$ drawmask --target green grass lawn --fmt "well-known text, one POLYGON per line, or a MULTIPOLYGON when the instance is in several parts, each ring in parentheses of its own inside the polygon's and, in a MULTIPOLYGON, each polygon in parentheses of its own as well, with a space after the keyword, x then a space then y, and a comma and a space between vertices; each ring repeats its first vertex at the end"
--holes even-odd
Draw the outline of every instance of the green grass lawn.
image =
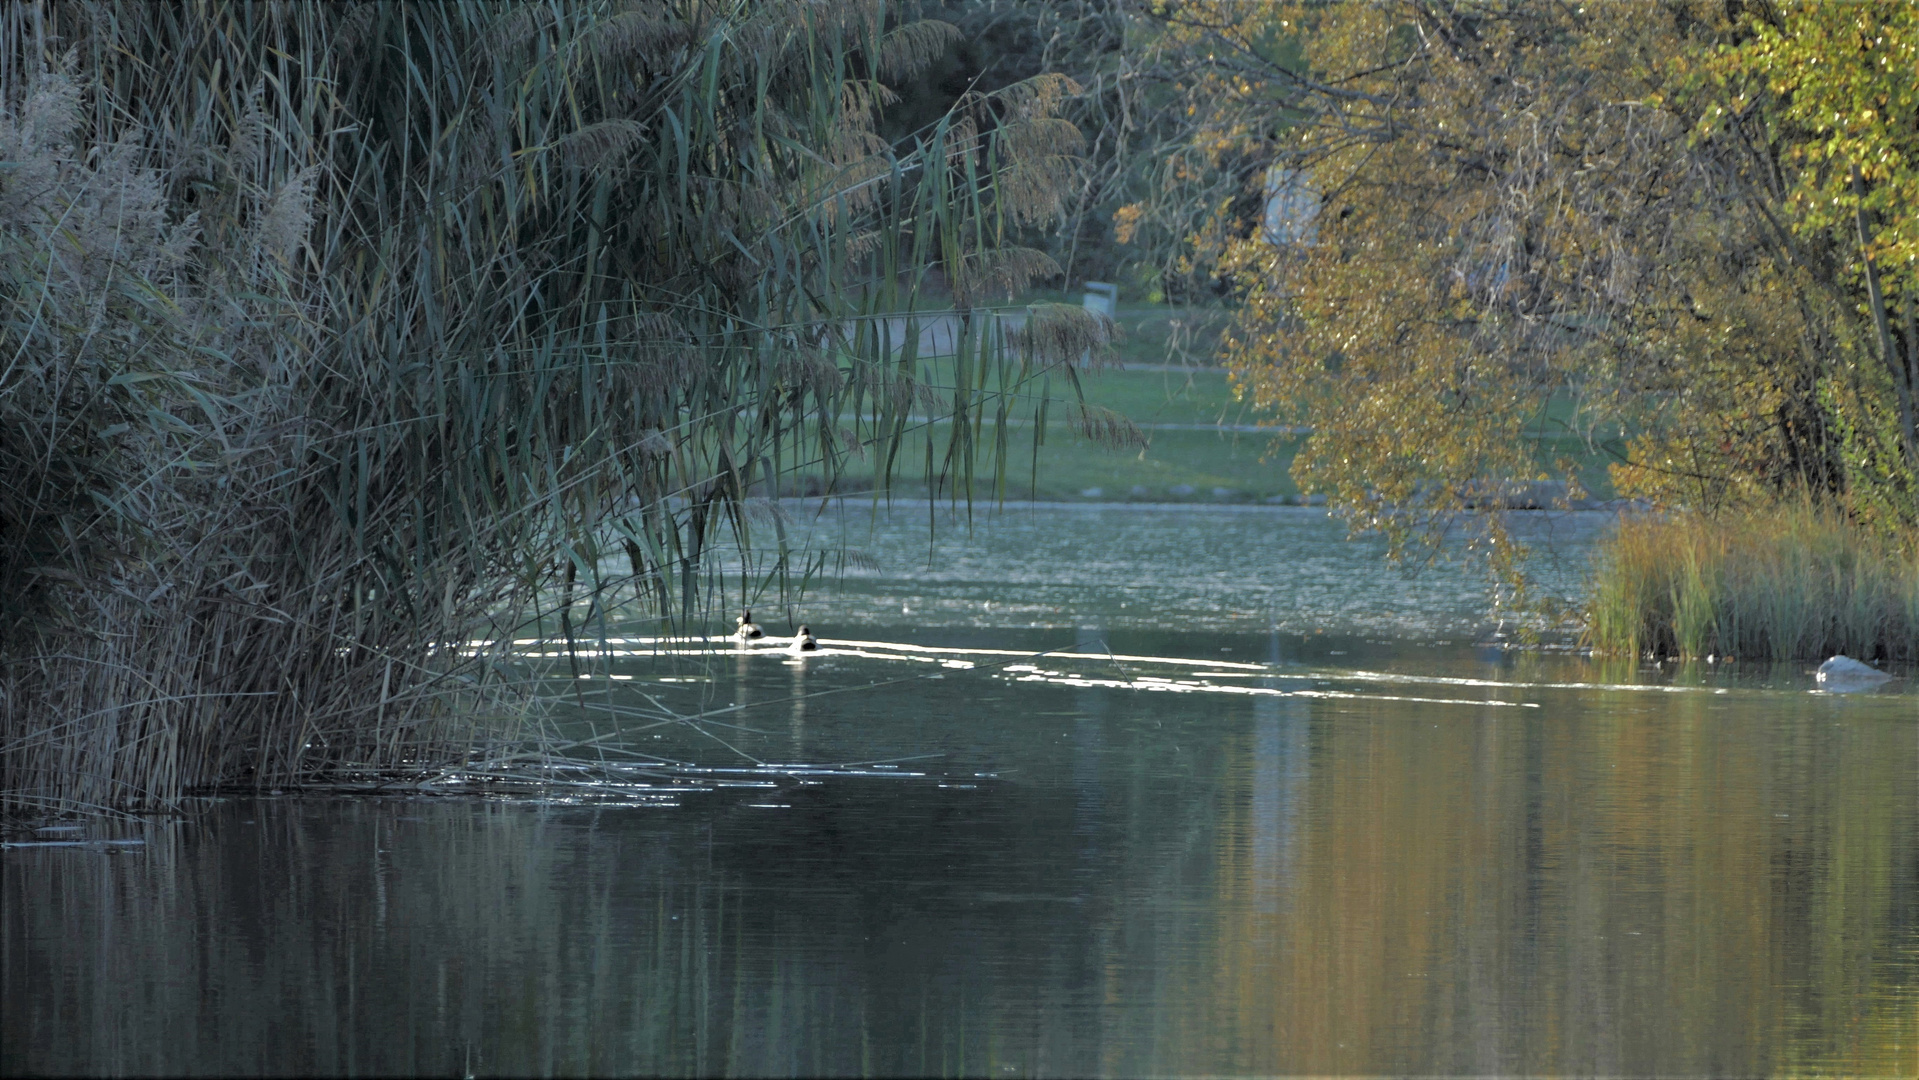
MULTIPOLYGON (((1070 425, 1072 393, 1058 377, 1051 379, 1049 421, 1035 471, 1032 455, 1033 428, 1029 409, 1009 429, 1004 498, 1079 501, 1230 502, 1296 501, 1302 496, 1288 470, 1305 436, 1256 427, 1271 420, 1235 397, 1224 369, 1210 366, 1222 318, 1218 311, 1180 311, 1162 305, 1120 304, 1117 314, 1122 336, 1116 350, 1119 366, 1083 375, 1081 382, 1088 403, 1109 409, 1140 426, 1145 448, 1103 446, 1077 435, 1070 425)), ((1557 455, 1580 461, 1580 478, 1593 498, 1611 497, 1605 457, 1571 434, 1557 433, 1571 403, 1555 401, 1547 412, 1538 456, 1547 470, 1557 455)), ((896 491, 907 496, 925 491, 922 434, 913 434, 896 475, 896 491)), ((974 483, 974 498, 996 498, 990 455, 982 455, 974 483)), ((871 466, 853 462, 840 479, 841 491, 871 487, 871 466)), ((947 424, 931 424, 937 453, 947 445, 947 424)), ((1077 303, 1078 294, 1032 298, 1077 303)), ((801 490, 817 493, 820 484, 802 481, 801 490)))
MULTIPOLYGON (((1047 428, 1034 471, 1031 413, 1009 428, 1005 496, 1014 499, 1126 501, 1246 501, 1298 495, 1288 469, 1301 437, 1249 429, 1258 419, 1233 398, 1224 372, 1218 369, 1157 370, 1115 369, 1088 376, 1082 382, 1089 403, 1110 409, 1139 425, 1146 447, 1115 447, 1097 444, 1076 434, 1069 423, 1074 410, 1065 391, 1055 383, 1047 428)), ((902 494, 923 489, 921 434, 912 435, 898 477, 902 494)), ((871 467, 854 463, 842 477, 842 487, 858 488, 871 483, 871 467)), ((993 498, 990 462, 982 459, 975 480, 975 497, 993 498)), ((931 425, 936 448, 946 446, 948 424, 931 425)))
POLYGON ((1100 371, 1081 380, 1088 402, 1115 410, 1140 425, 1163 424, 1240 426, 1258 424, 1261 418, 1245 403, 1235 399, 1223 368, 1190 368, 1182 370, 1169 367, 1162 370, 1139 368, 1100 371))
MULTIPOLYGON (((1114 449, 1095 445, 1063 431, 1049 434, 1049 442, 1041 451, 1038 481, 1033 497, 1044 499, 1081 499, 1157 501, 1248 501, 1298 495, 1298 491, 1288 471, 1301 437, 1259 433, 1173 430, 1147 432, 1151 442, 1142 450, 1114 449)), ((1026 476, 1009 485, 1009 496, 1026 494, 1026 476)))
MULTIPOLYGON (((1224 371, 1214 368, 1186 369, 1110 369, 1082 381, 1088 402, 1114 411, 1138 424, 1148 444, 1142 449, 1106 447, 1077 436, 1063 423, 1049 424, 1033 498, 1243 501, 1299 494, 1288 471, 1301 437, 1245 429, 1261 419, 1233 396, 1224 371)), ((1028 474, 1014 490, 1024 494, 1028 474)))
MULTIPOLYGON (((1217 307, 1187 308, 1121 301, 1116 308, 1117 337, 1113 345, 1115 359, 1122 364, 1168 364, 1204 367, 1217 363, 1215 353, 1219 335, 1229 317, 1229 312, 1217 307)), ((1047 291, 1025 297, 1015 308, 1038 302, 1062 303, 1076 306, 1082 303, 1082 292, 1047 291)))

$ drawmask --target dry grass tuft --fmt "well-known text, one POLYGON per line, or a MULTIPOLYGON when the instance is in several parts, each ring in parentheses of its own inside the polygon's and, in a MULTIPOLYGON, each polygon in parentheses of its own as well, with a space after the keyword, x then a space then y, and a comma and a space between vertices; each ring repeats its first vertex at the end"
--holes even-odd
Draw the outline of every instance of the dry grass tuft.
POLYGON ((1601 553, 1588 618, 1588 639, 1597 650, 1616 654, 1702 657, 1713 654, 1750 659, 1812 659, 1839 653, 1876 663, 1919 661, 1919 548, 1898 546, 1854 525, 1841 513, 1805 502, 1788 501, 1734 518, 1711 518, 1695 515, 1626 517, 1601 553))

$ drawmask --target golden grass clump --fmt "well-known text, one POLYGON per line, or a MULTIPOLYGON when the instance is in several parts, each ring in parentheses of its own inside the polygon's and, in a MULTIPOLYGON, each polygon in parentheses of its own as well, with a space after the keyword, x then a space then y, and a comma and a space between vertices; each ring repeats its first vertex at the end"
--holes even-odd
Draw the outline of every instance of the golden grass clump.
POLYGON ((1804 501, 1787 500, 1736 516, 1714 517, 1686 513, 1623 518, 1601 551, 1591 594, 1587 633, 1593 648, 1606 653, 1687 657, 1724 656, 1752 659, 1814 659, 1840 653, 1874 663, 1909 663, 1919 659, 1919 545, 1902 545, 1857 526, 1837 510, 1804 501))

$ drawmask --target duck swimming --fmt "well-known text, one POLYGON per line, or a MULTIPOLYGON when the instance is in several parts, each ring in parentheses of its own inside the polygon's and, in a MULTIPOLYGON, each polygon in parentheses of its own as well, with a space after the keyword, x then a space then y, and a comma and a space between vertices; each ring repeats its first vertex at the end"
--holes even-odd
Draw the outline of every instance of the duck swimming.
POLYGON ((788 649, 794 652, 809 652, 818 650, 819 646, 817 641, 810 632, 810 628, 805 625, 800 625, 788 649))
POLYGON ((751 611, 743 608, 741 615, 736 618, 736 627, 733 633, 734 637, 742 641, 758 639, 764 636, 762 629, 751 621, 751 611))

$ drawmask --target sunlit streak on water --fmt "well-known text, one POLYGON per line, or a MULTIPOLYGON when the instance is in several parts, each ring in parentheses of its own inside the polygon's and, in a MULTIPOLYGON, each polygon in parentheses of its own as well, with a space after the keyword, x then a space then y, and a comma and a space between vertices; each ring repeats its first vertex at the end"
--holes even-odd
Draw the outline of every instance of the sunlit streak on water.
MULTIPOLYGON (((1285 697, 1347 699, 1370 697, 1382 700, 1448 705, 1538 708, 1536 703, 1481 699, 1434 698, 1321 689, 1288 689, 1212 683, 1206 679, 1172 679, 1126 671, 1118 677, 1099 677, 1046 669, 1029 664, 995 665, 1015 683, 1039 683, 1164 693, 1206 693, 1256 697, 1285 697)), ((781 648, 737 643, 737 653, 805 662, 840 657, 937 664, 946 669, 965 671, 977 668, 975 662, 938 655, 948 653, 1026 658, 1067 655, 1059 652, 1037 654, 1019 650, 980 648, 941 649, 908 643, 820 639, 822 648, 798 658, 781 648)), ((1213 668, 1201 674, 1210 677, 1241 677, 1268 671, 1263 665, 1186 658, 1109 654, 1077 654, 1090 662, 1137 667, 1213 668)), ((702 656, 726 655, 726 649, 659 649, 655 651, 595 648, 587 644, 573 649, 538 647, 552 643, 526 639, 527 649, 511 655, 536 659, 572 658, 578 660, 627 659, 653 655, 702 656)), ((1378 678, 1391 682, 1441 682, 1452 685, 1509 686, 1514 684, 1477 680, 1440 680, 1382 676, 1361 672, 1328 672, 1312 676, 1278 675, 1274 677, 1302 679, 1378 678)), ((575 680, 633 681, 640 677, 625 673, 588 673, 567 676, 575 680)), ((628 638, 621 644, 659 644, 661 639, 628 638)), ((668 683, 688 681, 663 678, 656 681, 668 683)))

